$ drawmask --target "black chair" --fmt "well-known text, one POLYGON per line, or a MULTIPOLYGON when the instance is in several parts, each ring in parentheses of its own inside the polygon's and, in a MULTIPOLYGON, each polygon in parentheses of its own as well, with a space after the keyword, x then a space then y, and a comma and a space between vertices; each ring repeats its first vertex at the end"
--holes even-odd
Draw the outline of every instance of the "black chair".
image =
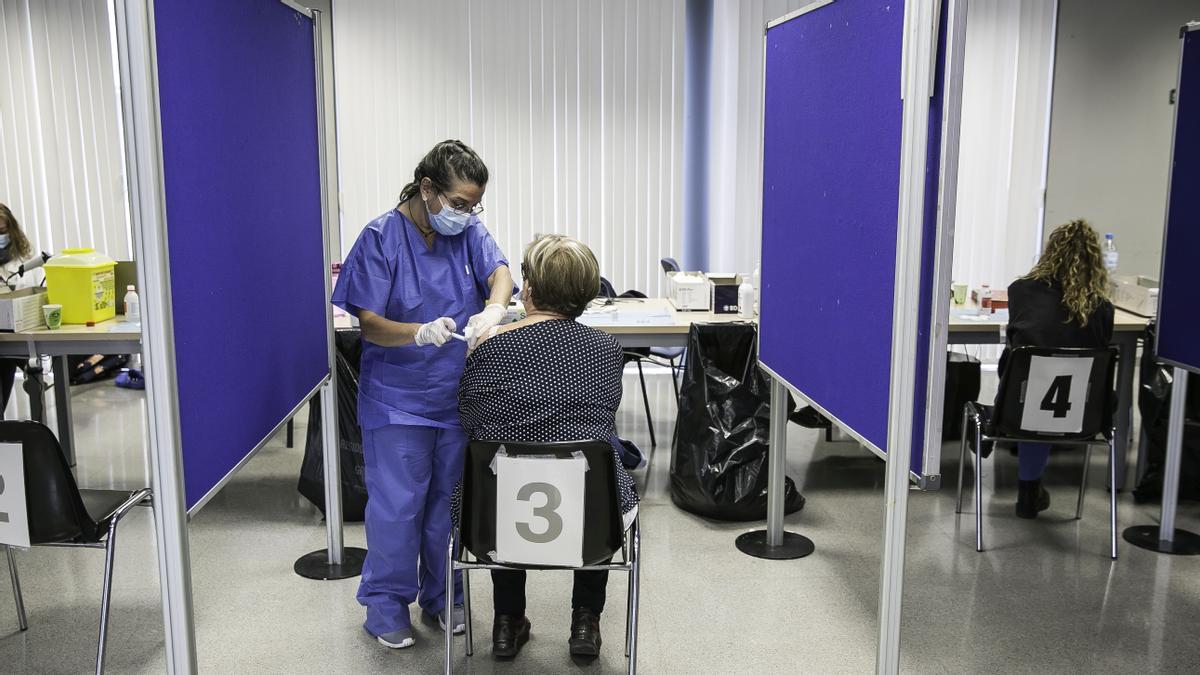
MULTIPOLYGON (((679 396, 678 380, 679 372, 679 362, 681 362, 686 349, 682 347, 656 347, 650 349, 651 355, 667 361, 672 369, 673 383, 677 404, 679 396)), ((664 273, 679 272, 681 268, 680 264, 672 257, 664 257, 660 261, 664 273)))
POLYGON ((665 257, 660 260, 660 263, 663 269, 664 273, 677 272, 681 271, 681 266, 673 257, 665 257))
MULTIPOLYGON (((656 440, 642 363, 644 361, 648 361, 657 365, 662 365, 651 358, 652 349, 642 348, 624 348, 623 353, 624 364, 636 363, 639 373, 639 378, 642 390, 648 430, 652 448, 657 446, 656 440)), ((614 288, 610 281, 601 276, 601 297, 611 301, 618 297, 614 288)), ((678 398, 678 385, 673 376, 673 382, 675 386, 676 398, 678 398)), ((644 294, 638 293, 635 297, 645 297, 644 294)), ((628 291, 630 295, 638 292, 628 291)), ((672 371, 674 376, 674 366, 672 362, 672 371)))
MULTIPOLYGON (((21 444, 30 539, 33 546, 79 547, 104 549, 106 553, 101 606, 100 627, 96 661, 96 673, 103 673, 104 669, 117 527, 122 518, 135 506, 150 498, 151 490, 147 488, 133 491, 79 489, 68 467, 57 439, 45 425, 30 421, 0 421, 0 443, 21 444)), ((28 629, 15 558, 11 549, 5 546, 21 631, 28 629)))
MULTIPOLYGON (((1115 400, 1113 381, 1118 355, 1116 348, 1093 349, 1020 347, 1010 351, 1001 377, 994 407, 971 402, 964 405, 956 513, 962 513, 963 475, 968 443, 973 439, 975 496, 976 550, 983 552, 981 463, 985 442, 1034 442, 1057 446, 1085 446, 1085 456, 1075 518, 1081 518, 1092 445, 1108 446, 1110 483, 1115 486, 1116 456, 1112 416, 1115 400), (1074 378, 1086 372, 1086 386, 1072 386, 1074 378), (1031 383, 1031 374, 1042 370, 1037 382, 1031 383), (1030 386, 1040 384, 1035 391, 1029 391, 1030 386)), ((1117 559, 1116 490, 1110 490, 1111 558, 1117 559)))
MULTIPOLYGON (((636 673, 638 612, 640 585, 640 531, 636 516, 627 531, 624 526, 612 446, 606 441, 591 440, 539 444, 484 442, 476 441, 469 444, 464 465, 461 508, 458 526, 452 528, 447 551, 447 598, 454 598, 454 571, 462 569, 466 626, 466 654, 474 655, 469 574, 472 569, 495 569, 621 571, 629 574, 626 646, 630 674, 636 673), (496 475, 492 469, 493 461, 502 446, 508 456, 536 456, 546 458, 571 459, 581 452, 586 459, 582 561, 582 567, 549 567, 495 562, 491 558, 497 547, 496 499, 496 475), (621 552, 621 562, 610 562, 617 552, 621 552)), ((445 631, 445 672, 450 674, 452 659, 452 632, 445 631)), ((454 603, 446 602, 448 613, 454 603)))

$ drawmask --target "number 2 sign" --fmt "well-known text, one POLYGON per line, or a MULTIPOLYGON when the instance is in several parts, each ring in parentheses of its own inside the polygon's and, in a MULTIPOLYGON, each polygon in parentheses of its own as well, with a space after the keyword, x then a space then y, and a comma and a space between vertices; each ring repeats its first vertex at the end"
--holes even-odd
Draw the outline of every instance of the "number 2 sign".
POLYGON ((498 455, 496 459, 497 493, 497 519, 496 558, 497 562, 573 567, 582 565, 583 522, 586 458, 563 459, 498 455))
POLYGON ((0 545, 26 548, 30 547, 24 479, 22 445, 6 443, 0 445, 0 545))
POLYGON ((1026 386, 1021 428, 1027 431, 1054 433, 1076 433, 1081 431, 1086 403, 1087 391, 1093 358, 1053 357, 1031 356, 1029 377, 1026 386))

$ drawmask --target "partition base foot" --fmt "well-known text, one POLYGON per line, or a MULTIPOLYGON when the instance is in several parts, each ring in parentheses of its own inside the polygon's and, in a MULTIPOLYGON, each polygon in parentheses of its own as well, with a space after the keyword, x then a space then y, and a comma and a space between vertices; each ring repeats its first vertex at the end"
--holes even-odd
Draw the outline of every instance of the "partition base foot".
POLYGON ((745 533, 736 538, 735 545, 740 551, 754 557, 775 560, 782 560, 802 558, 809 555, 815 551, 815 544, 809 539, 801 535, 784 531, 781 545, 775 546, 768 545, 767 530, 760 530, 745 533))
POLYGON ((1128 542, 1141 548, 1157 552, 1178 555, 1200 555, 1200 535, 1184 530, 1174 529, 1173 541, 1169 542, 1160 540, 1160 527, 1156 525, 1131 526, 1123 531, 1123 538, 1128 542))
POLYGON ((315 551, 299 558, 294 565, 295 573, 306 578, 318 580, 335 580, 351 578, 361 574, 367 551, 361 548, 343 547, 343 562, 339 565, 330 565, 328 549, 315 551))

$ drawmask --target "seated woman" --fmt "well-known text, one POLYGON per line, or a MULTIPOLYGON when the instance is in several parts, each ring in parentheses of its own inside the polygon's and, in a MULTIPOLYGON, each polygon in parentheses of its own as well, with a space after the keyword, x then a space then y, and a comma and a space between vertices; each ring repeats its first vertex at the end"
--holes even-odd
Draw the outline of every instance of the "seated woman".
MULTIPOLYGON (((623 350, 612 336, 574 321, 599 293, 600 277, 597 260, 589 247, 569 237, 555 235, 538 238, 525 251, 522 266, 525 319, 493 330, 468 358, 459 391, 460 419, 471 440, 526 442, 532 443, 613 438, 616 431, 615 416, 622 397, 623 350)), ((514 657, 529 638, 531 625, 525 614, 525 571, 492 571, 495 616, 493 631, 494 655, 505 658, 514 657)), ((569 647, 572 656, 596 657, 601 645, 599 618, 605 604, 607 572, 575 572, 569 647)), ((621 509, 628 526, 638 504, 634 484, 613 451, 621 493, 621 509)))
MULTIPOLYGON (((1007 349, 1023 346, 1101 348, 1110 345, 1113 331, 1114 309, 1108 298, 1109 280, 1097 234, 1085 220, 1076 220, 1056 228, 1049 237, 1040 259, 1030 273, 1009 285, 1008 296, 1010 317, 1007 330, 1007 349)), ((1041 479, 1048 462, 1050 446, 1039 443, 1018 443, 1019 485, 1016 513, 1018 517, 1032 519, 1049 506, 1049 495, 1042 485, 1041 479)), ((1002 354, 1000 368, 1003 373, 1005 358, 1002 354)))

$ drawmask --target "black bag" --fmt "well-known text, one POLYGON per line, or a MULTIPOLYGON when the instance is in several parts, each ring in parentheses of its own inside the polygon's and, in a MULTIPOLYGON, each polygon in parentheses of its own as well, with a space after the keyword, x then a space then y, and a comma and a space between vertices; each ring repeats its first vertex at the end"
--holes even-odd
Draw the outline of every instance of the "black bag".
POLYGON ((112 378, 129 363, 129 355, 105 355, 98 354, 87 356, 68 356, 68 362, 71 385, 80 385, 112 378))
MULTIPOLYGON (((1172 379, 1172 369, 1159 363, 1155 350, 1156 325, 1152 322, 1145 331, 1143 355, 1141 359, 1138 404, 1148 443, 1146 469, 1133 494, 1136 503, 1161 502, 1165 463, 1165 449, 1168 429, 1172 379)), ((1180 470, 1179 499, 1200 501, 1200 386, 1192 376, 1188 388, 1180 470)))
MULTIPOLYGON (((765 519, 767 499, 770 401, 768 381, 757 364, 757 329, 752 324, 733 323, 729 324, 693 324, 689 333, 685 375, 680 389, 679 410, 674 433, 670 477, 672 501, 680 508, 699 515, 720 520, 743 521, 765 519)), ((804 500, 791 479, 785 477, 785 512, 791 513, 803 508, 804 500)))
MULTIPOLYGON (((357 418, 358 379, 361 351, 360 330, 336 331, 337 395, 341 491, 344 522, 358 522, 364 519, 367 498, 361 430, 357 418)), ((324 514, 325 510, 322 419, 320 397, 314 397, 310 403, 305 449, 297 490, 324 514)))
POLYGON ((948 352, 947 357, 942 437, 942 441, 957 440, 961 439, 964 407, 966 403, 978 400, 981 388, 981 365, 979 360, 967 354, 955 352, 948 352))

